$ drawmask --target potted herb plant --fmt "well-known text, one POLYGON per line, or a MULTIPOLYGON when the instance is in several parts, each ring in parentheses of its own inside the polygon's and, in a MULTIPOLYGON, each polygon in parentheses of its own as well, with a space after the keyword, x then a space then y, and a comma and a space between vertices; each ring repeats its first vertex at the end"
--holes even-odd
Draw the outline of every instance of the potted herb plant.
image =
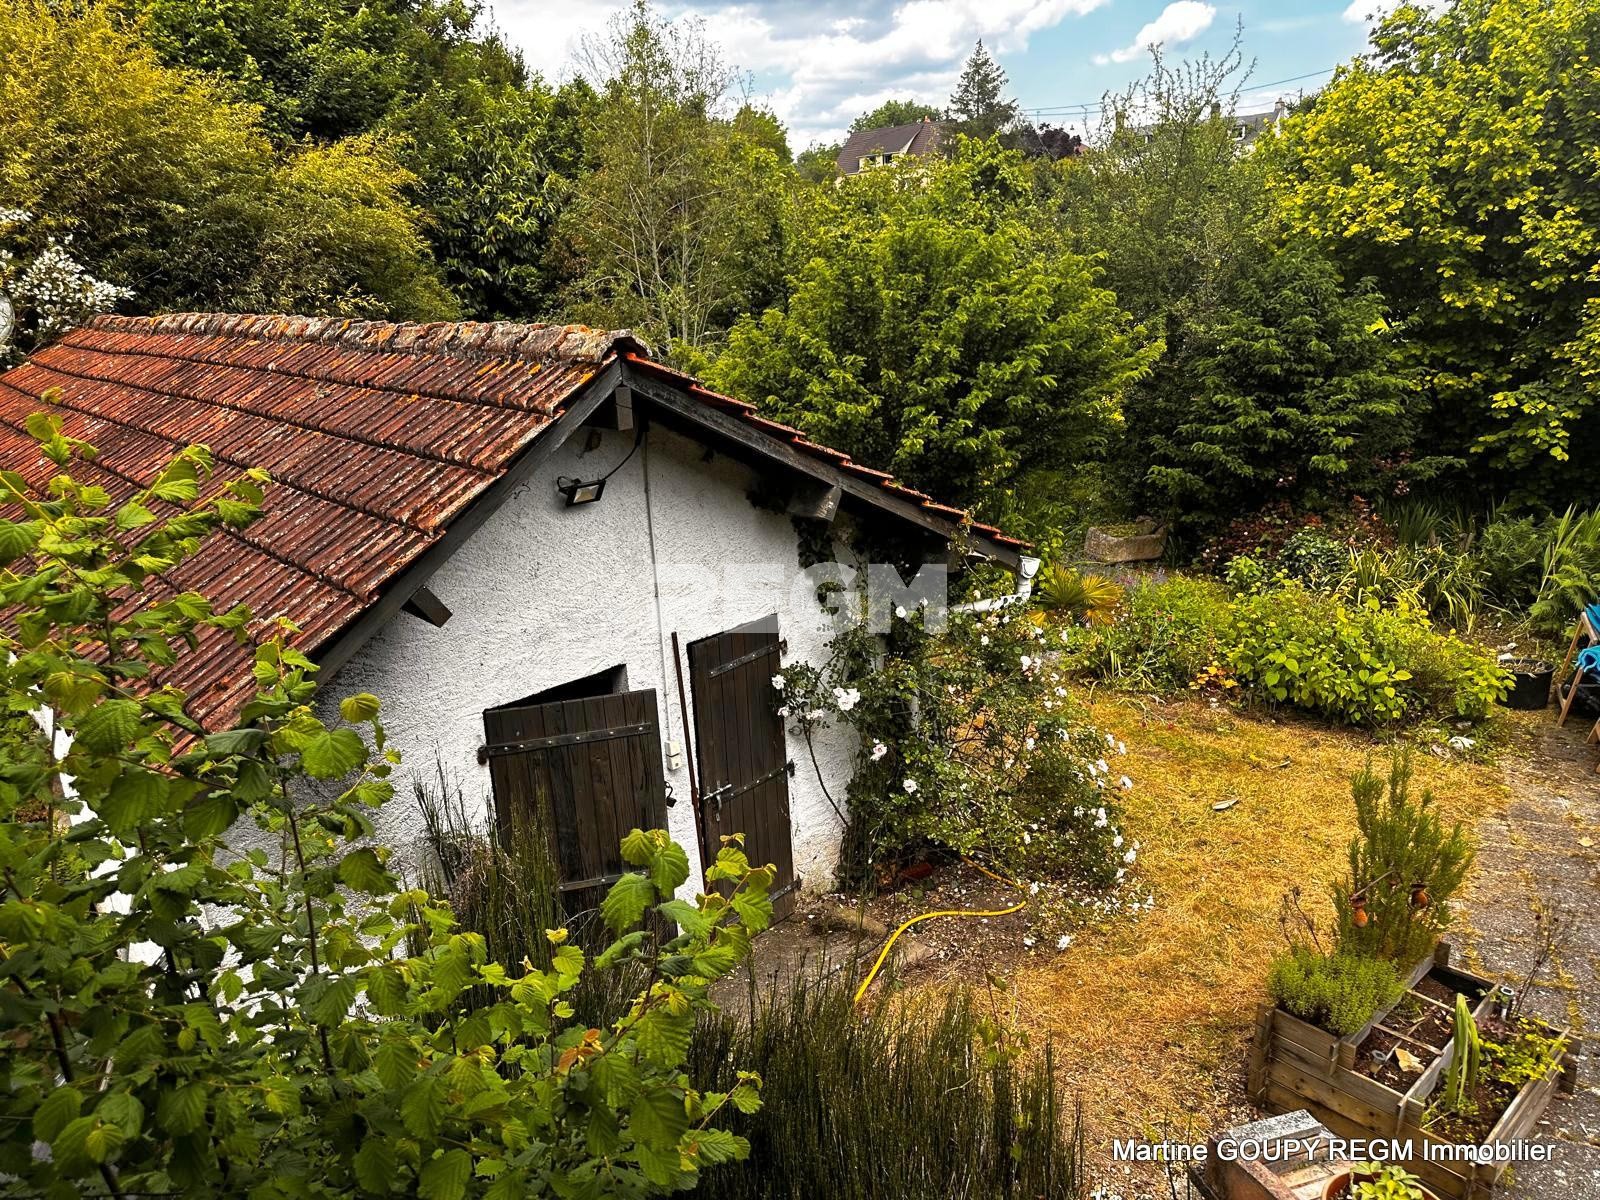
POLYGON ((1355 1164, 1350 1171, 1336 1175, 1329 1179, 1323 1190, 1323 1200, 1438 1200, 1434 1193, 1424 1188, 1418 1178, 1397 1164, 1370 1162, 1355 1164))

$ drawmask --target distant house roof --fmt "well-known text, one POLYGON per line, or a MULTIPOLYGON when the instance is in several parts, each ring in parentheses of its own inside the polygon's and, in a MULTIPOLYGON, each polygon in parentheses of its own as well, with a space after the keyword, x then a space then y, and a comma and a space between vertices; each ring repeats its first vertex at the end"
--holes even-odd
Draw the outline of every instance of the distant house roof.
MULTIPOLYGON (((98 459, 74 463, 73 472, 121 501, 149 481, 181 447, 208 444, 217 460, 213 488, 255 466, 272 474, 263 518, 246 529, 215 536, 168 578, 171 585, 200 592, 222 608, 243 602, 259 617, 288 614, 302 629, 295 644, 319 658, 369 637, 531 470, 548 429, 583 422, 623 381, 659 403, 672 402, 695 428, 738 435, 749 448, 842 488, 850 502, 872 506, 945 538, 965 538, 1012 564, 1023 543, 857 463, 654 361, 633 335, 577 326, 482 323, 411 325, 297 317, 190 314, 145 318, 101 316, 0 375, 0 464, 41 487, 55 471, 23 428, 46 390, 57 389, 65 432, 99 448, 98 459)), ((188 693, 191 714, 214 728, 229 722, 253 692, 248 649, 213 631, 163 679, 188 693)))
POLYGON ((921 121, 906 124, 859 131, 850 134, 840 152, 837 161, 840 171, 844 174, 853 174, 862 169, 863 160, 885 155, 901 156, 906 154, 921 156, 932 154, 938 149, 943 131, 940 122, 925 118, 921 121))
POLYGON ((1246 147, 1253 145, 1261 136, 1285 116, 1287 104, 1281 98, 1271 110, 1249 113, 1235 114, 1230 118, 1235 138, 1246 147))

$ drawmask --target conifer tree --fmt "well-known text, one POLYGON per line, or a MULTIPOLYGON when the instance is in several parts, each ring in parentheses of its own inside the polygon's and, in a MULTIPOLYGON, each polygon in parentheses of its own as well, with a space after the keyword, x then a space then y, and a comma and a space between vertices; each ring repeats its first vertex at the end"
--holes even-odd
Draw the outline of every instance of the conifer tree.
POLYGON ((1008 80, 1004 70, 979 40, 966 62, 956 88, 950 99, 948 114, 957 131, 976 138, 985 138, 1010 130, 1019 120, 1019 110, 1016 100, 1005 96, 1008 80))

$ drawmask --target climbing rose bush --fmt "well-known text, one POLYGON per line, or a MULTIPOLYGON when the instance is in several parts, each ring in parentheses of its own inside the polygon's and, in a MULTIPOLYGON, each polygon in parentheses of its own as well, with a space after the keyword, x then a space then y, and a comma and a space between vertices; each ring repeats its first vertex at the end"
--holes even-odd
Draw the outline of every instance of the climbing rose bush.
MULTIPOLYGON (((0 306, 9 305, 13 326, 7 336, 0 336, 0 366, 8 365, 38 346, 99 312, 107 311, 134 294, 131 290, 95 278, 70 255, 70 239, 64 242, 51 237, 40 252, 30 257, 0 243, 0 306)), ((32 220, 31 215, 23 210, 0 208, 0 238, 10 239, 32 220)))
POLYGON ((941 632, 930 632, 924 609, 898 610, 882 643, 858 624, 835 635, 825 664, 790 664, 772 681, 778 710, 808 742, 824 723, 846 723, 859 734, 860 745, 848 795, 848 825, 839 883, 845 888, 885 882, 898 866, 929 850, 971 856, 1029 885, 1032 894, 1063 886, 1074 894, 1109 889, 1126 880, 1137 862, 1137 848, 1124 832, 1120 798, 1135 785, 1124 764, 1125 744, 1094 726, 1072 696, 1060 664, 1061 634, 1027 609, 1011 608, 983 614, 953 612, 941 632))
POLYGON ((289 1198, 406 1195, 427 1199, 651 1196, 692 1186, 703 1168, 748 1154, 747 1142, 716 1126, 720 1114, 759 1107, 759 1079, 739 1072, 727 1093, 697 1091, 683 1070, 692 1030, 713 981, 735 969, 770 916, 771 867, 751 867, 735 840, 722 848, 707 876, 717 890, 690 903, 674 896, 690 875, 686 853, 662 832, 633 830, 621 844, 630 872, 608 892, 600 912, 615 941, 591 958, 552 929, 549 970, 489 961, 481 936, 458 929, 447 905, 397 879, 385 847, 372 843, 375 813, 392 800, 397 755, 386 743, 377 697, 347 697, 333 726, 317 718, 314 666, 290 646, 286 621, 265 629, 253 659, 257 691, 233 729, 208 734, 186 712, 186 697, 159 677, 205 634, 244 637, 256 629, 243 609, 217 613, 203 597, 174 587, 171 574, 208 539, 259 517, 263 476, 214 480, 210 453, 193 446, 122 504, 68 474, 73 456, 93 454, 42 413, 28 423, 57 474, 41 495, 10 471, 0 475, 0 573, 0 661, 6 662, 0 744, 0 1174, 23 1195, 289 1198), (592 1029, 574 1020, 573 989, 639 959, 647 982, 613 1026, 592 1029), (240 820, 265 830, 276 849, 231 853, 223 836, 240 820), (649 910, 677 936, 658 939, 636 928, 649 910), (143 592, 150 602, 131 612, 121 598, 143 592))

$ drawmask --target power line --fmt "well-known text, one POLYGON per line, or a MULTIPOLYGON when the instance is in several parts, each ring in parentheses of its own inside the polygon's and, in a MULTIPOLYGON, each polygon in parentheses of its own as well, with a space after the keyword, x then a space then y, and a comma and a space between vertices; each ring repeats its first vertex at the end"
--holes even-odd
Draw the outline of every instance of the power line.
MULTIPOLYGON (((1021 111, 1036 115, 1068 115, 1078 113, 1086 114, 1098 111, 1102 105, 1102 100, 1077 103, 1067 103, 1026 108, 1021 111)), ((1334 66, 1295 76, 1259 84, 1250 84, 1248 90, 1255 91, 1268 89, 1286 84, 1293 83, 1332 73, 1338 67, 1334 66)))

